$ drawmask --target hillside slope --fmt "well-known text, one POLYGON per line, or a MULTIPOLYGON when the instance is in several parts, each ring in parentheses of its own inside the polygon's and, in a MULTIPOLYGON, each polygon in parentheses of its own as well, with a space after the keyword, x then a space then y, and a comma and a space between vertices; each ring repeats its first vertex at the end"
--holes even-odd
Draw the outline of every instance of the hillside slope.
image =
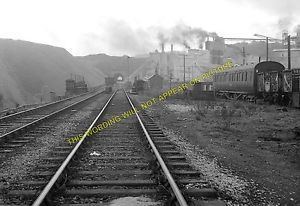
POLYGON ((17 40, 4 39, 0 39, 0 93, 3 97, 4 107, 12 106, 16 103, 21 104, 37 102, 38 100, 37 96, 44 91, 54 91, 59 95, 63 95, 65 91, 65 80, 70 77, 71 73, 76 74, 83 75, 89 86, 95 86, 104 83, 104 74, 99 69, 79 61, 63 48, 17 40))
POLYGON ((129 75, 127 74, 131 74, 138 68, 143 65, 148 58, 144 57, 139 58, 131 57, 130 56, 129 60, 127 56, 111 56, 104 54, 98 54, 94 55, 90 55, 81 57, 75 57, 81 62, 97 68, 102 71, 105 75, 110 76, 112 76, 117 73, 121 73, 125 78, 129 75))

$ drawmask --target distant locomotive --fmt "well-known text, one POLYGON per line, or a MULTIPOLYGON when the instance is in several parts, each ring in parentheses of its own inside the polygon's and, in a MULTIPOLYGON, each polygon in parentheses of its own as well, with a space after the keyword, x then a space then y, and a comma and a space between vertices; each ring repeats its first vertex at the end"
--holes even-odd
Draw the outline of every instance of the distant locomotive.
POLYGON ((285 67, 281 63, 273 61, 266 61, 253 65, 246 65, 237 67, 227 71, 215 74, 213 78, 213 87, 215 95, 216 96, 224 97, 228 99, 243 99, 252 101, 256 101, 258 99, 262 99, 271 103, 277 103, 283 105, 291 105, 295 107, 300 107, 300 69, 285 70, 285 67))

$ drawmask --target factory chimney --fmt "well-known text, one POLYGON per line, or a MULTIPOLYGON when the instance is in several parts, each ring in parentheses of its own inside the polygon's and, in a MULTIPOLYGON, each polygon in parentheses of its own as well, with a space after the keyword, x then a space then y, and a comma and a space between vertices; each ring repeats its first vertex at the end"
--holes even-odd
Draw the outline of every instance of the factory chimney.
POLYGON ((164 44, 163 42, 161 46, 162 48, 162 53, 164 53, 164 44))

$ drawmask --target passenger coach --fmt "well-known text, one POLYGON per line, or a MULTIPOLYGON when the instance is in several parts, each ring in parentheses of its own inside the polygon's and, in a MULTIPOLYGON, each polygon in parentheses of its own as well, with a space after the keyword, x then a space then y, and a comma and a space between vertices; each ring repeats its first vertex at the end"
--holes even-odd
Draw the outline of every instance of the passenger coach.
POLYGON ((241 66, 232 69, 225 72, 219 73, 214 75, 213 82, 214 87, 215 95, 225 97, 231 99, 246 99, 254 101, 259 98, 272 102, 276 102, 281 101, 282 96, 283 92, 282 83, 282 74, 284 67, 281 63, 272 61, 262 62, 254 66, 253 64, 241 66))

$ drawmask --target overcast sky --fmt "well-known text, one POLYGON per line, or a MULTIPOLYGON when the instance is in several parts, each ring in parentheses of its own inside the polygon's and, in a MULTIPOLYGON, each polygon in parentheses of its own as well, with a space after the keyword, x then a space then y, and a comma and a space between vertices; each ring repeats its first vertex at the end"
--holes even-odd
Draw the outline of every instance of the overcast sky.
POLYGON ((146 53, 159 47, 157 32, 167 33, 178 25, 184 25, 193 28, 201 28, 208 32, 216 32, 219 36, 228 37, 253 37, 254 33, 280 38, 282 29, 287 29, 291 32, 295 32, 296 25, 300 24, 300 0, 294 0, 146 0, 32 0, 0 0, 0 38, 7 38, 18 39, 64 47, 74 55, 83 55, 99 53, 106 53, 112 55, 121 55, 126 54, 133 55, 141 53, 146 53))

